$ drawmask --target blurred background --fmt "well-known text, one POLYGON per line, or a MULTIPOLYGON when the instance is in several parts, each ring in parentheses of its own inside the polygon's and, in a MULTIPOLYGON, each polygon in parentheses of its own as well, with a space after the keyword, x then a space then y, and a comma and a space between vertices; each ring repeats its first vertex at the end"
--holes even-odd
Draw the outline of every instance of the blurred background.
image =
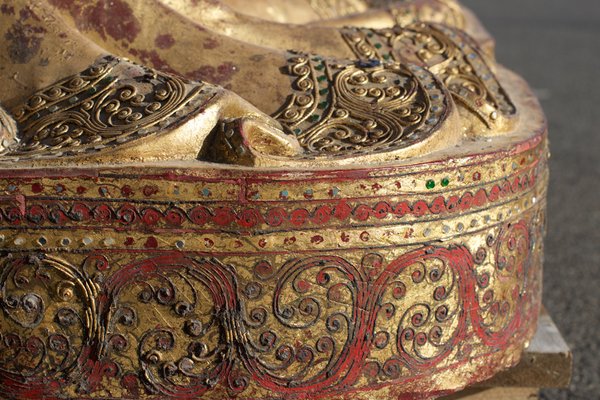
POLYGON ((600 0, 462 0, 461 2, 473 10, 496 39, 498 61, 524 76, 537 94, 547 115, 552 156, 550 162, 551 177, 548 199, 548 231, 546 242, 544 304, 570 346, 574 356, 574 372, 570 390, 544 390, 542 399, 550 400, 567 399, 596 400, 600 398, 600 0))

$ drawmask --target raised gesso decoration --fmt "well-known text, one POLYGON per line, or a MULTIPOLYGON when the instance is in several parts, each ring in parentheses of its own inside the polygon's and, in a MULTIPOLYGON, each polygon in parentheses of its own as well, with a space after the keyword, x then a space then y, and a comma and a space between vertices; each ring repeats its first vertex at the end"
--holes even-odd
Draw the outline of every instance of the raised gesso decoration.
POLYGON ((535 329, 540 307, 548 157, 545 118, 525 82, 493 61, 493 41, 470 12, 451 0, 362 1, 260 0, 251 7, 237 0, 0 1, 1 74, 0 84, 0 397, 22 399, 227 399, 433 399, 459 390, 516 364, 535 329), (262 10, 262 19, 250 16, 262 10))

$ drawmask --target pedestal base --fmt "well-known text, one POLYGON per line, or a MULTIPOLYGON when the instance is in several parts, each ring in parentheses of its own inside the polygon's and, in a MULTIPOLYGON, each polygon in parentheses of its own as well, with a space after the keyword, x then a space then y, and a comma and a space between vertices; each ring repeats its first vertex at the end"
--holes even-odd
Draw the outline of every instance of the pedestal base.
POLYGON ((547 311, 543 309, 540 316, 536 333, 518 365, 511 369, 497 375, 493 378, 480 384, 450 396, 444 397, 441 400, 531 400, 539 398, 539 390, 543 388, 567 388, 570 382, 572 371, 572 355, 570 350, 547 311))

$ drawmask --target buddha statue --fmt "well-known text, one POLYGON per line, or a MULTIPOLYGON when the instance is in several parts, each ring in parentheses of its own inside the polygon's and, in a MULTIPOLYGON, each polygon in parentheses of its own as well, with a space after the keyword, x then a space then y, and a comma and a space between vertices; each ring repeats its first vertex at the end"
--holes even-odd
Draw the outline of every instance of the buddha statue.
POLYGON ((255 2, 232 0, 0 0, 0 205, 0 398, 118 398, 178 399, 267 398, 340 399, 437 398, 486 379, 516 363, 535 330, 540 304, 548 154, 545 119, 539 105, 524 80, 495 62, 493 40, 472 13, 454 0, 262 0, 255 2))

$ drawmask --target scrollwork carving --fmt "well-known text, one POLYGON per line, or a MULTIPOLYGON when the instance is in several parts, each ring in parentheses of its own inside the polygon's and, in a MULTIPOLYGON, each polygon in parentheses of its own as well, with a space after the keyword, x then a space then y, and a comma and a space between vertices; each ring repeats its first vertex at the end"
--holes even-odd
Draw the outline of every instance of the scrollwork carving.
POLYGON ((3 157, 21 159, 44 157, 71 156, 92 153, 163 131, 167 127, 189 116, 191 110, 180 112, 202 92, 203 84, 197 83, 193 84, 177 77, 136 65, 126 60, 107 56, 98 61, 84 72, 67 78, 31 96, 25 104, 13 111, 19 126, 19 143, 3 151, 3 157))
POLYGON ((3 312, 0 316, 0 375, 6 379, 19 381, 26 380, 33 384, 42 383, 45 379, 79 375, 82 362, 80 358, 85 351, 98 337, 100 330, 97 309, 97 296, 99 287, 86 272, 57 257, 46 255, 36 255, 17 257, 8 255, 3 263, 0 279, 0 306, 3 312))
POLYGON ((400 64, 384 64, 377 60, 363 61, 352 63, 334 63, 315 56, 292 55, 289 60, 289 74, 295 78, 292 95, 281 111, 274 116, 290 134, 294 134, 308 153, 357 154, 402 148, 425 139, 445 120, 450 106, 446 97, 446 92, 432 74, 417 66, 408 67, 400 64))
MULTIPOLYGON (((367 339, 361 333, 364 329, 363 322, 366 318, 366 307, 365 278, 359 270, 340 257, 316 257, 288 262, 275 277, 275 287, 269 300, 272 304, 272 315, 260 307, 253 308, 251 301, 246 302, 246 323, 249 341, 244 346, 247 352, 249 370, 261 385, 282 392, 313 388, 317 386, 334 386, 352 382, 355 374, 350 373, 350 368, 361 354, 350 351, 359 346, 367 339), (298 341, 299 335, 306 335, 307 340, 298 341)), ((258 276, 272 275, 266 263, 256 268, 258 276)), ((262 297, 261 303, 267 302, 267 298, 262 297)))
POLYGON ((473 311, 472 316, 476 330, 483 340, 490 345, 502 345, 507 341, 521 323, 520 318, 522 313, 523 297, 527 284, 528 269, 531 262, 530 255, 530 234, 525 220, 511 223, 503 227, 496 238, 492 233, 488 237, 487 244, 493 251, 490 255, 491 271, 481 272, 478 278, 478 284, 481 289, 477 300, 479 307, 473 311))
POLYGON ((383 379, 390 379, 402 375, 404 370, 415 371, 431 369, 454 350, 458 341, 464 336, 467 328, 464 308, 469 300, 470 292, 467 276, 472 264, 472 257, 466 248, 445 249, 430 247, 407 254, 389 264, 373 286, 380 289, 378 304, 375 312, 374 339, 371 354, 373 358, 380 358, 384 354, 392 354, 380 367, 383 379))
POLYGON ((380 30, 361 28, 344 28, 342 34, 349 46, 357 56, 364 59, 395 60, 401 62, 418 64, 432 71, 446 86, 456 100, 472 112, 489 128, 500 128, 515 117, 516 109, 506 92, 502 87, 478 47, 470 37, 456 29, 432 23, 417 22, 411 25, 380 30))
MULTIPOLYGON (((207 260, 195 260, 181 256, 177 257, 159 257, 128 265, 110 278, 106 285, 111 301, 106 318, 108 322, 107 341, 116 344, 116 358, 123 369, 140 370, 140 376, 150 392, 155 392, 170 396, 198 396, 227 379, 234 362, 238 334, 235 330, 238 324, 235 276, 230 268, 215 261, 207 260), (136 360, 140 366, 130 364, 136 360)), ((240 390, 241 377, 232 390, 240 390)))
POLYGON ((487 346, 503 346, 517 330, 522 335, 523 302, 532 301, 525 295, 530 255, 528 225, 522 220, 491 231, 485 244, 473 254, 464 246, 416 248, 391 261, 376 252, 365 254, 357 265, 339 256, 321 255, 289 260, 279 267, 266 260, 237 268, 213 259, 173 251, 117 267, 100 254, 89 254, 78 268, 54 256, 7 257, 0 278, 0 303, 3 312, 0 334, 0 377, 5 380, 43 385, 45 378, 77 383, 77 393, 95 396, 105 380, 119 380, 119 387, 131 395, 156 395, 177 398, 199 397, 207 394, 235 396, 246 391, 252 396, 256 387, 282 394, 331 393, 368 382, 399 382, 422 372, 463 360, 479 339, 487 346))

